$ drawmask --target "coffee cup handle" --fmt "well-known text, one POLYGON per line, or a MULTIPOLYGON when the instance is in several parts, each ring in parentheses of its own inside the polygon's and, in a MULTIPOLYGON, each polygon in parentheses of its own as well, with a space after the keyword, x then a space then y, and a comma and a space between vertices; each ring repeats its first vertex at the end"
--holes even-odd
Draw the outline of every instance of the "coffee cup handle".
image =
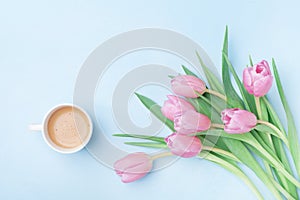
POLYGON ((42 124, 31 124, 28 126, 29 130, 34 131, 42 131, 43 127, 42 124))

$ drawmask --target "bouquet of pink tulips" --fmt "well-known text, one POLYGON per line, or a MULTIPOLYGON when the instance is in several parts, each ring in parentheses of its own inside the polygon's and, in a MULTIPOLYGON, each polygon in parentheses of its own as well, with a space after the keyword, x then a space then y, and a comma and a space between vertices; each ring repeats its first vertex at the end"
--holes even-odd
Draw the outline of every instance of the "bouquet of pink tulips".
POLYGON ((241 165, 245 165, 253 171, 272 193, 276 199, 297 199, 300 186, 299 178, 300 174, 300 153, 299 142, 291 111, 286 100, 275 62, 272 60, 273 74, 270 68, 268 62, 264 60, 254 65, 250 57, 250 67, 244 68, 242 81, 240 80, 228 58, 228 35, 226 30, 222 54, 222 82, 205 66, 198 54, 199 60, 206 77, 207 84, 184 66, 185 75, 172 76, 171 85, 174 95, 169 95, 161 108, 155 102, 148 98, 139 94, 136 95, 146 107, 171 130, 170 135, 165 138, 161 137, 129 134, 119 134, 115 136, 136 138, 149 140, 145 142, 130 142, 129 145, 166 149, 165 152, 152 156, 140 152, 131 154, 115 162, 114 168, 116 172, 126 184, 141 178, 151 171, 153 161, 162 157, 176 155, 184 158, 199 157, 213 162, 225 168, 242 179, 256 195, 258 199, 265 199, 249 177, 242 170, 241 165), (286 124, 281 121, 266 95, 273 84, 273 79, 275 81, 287 119, 286 124), (233 79, 238 87, 239 91, 235 90, 232 83, 233 79))

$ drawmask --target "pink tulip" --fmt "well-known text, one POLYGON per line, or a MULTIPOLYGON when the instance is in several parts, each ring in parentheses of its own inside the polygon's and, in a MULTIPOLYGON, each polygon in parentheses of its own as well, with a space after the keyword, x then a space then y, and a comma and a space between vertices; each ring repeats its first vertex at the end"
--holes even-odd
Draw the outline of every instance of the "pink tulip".
POLYGON ((180 156, 186 158, 193 157, 197 155, 198 155, 202 148, 202 144, 199 138, 174 133, 165 138, 165 142, 166 142, 171 152, 175 155, 180 156))
POLYGON ((174 120, 174 127, 177 132, 181 134, 189 134, 204 131, 209 129, 211 124, 211 122, 209 118, 207 116, 197 112, 193 110, 189 110, 183 113, 176 114, 174 120))
POLYGON ((243 82, 246 89, 249 93, 255 95, 253 96, 259 97, 263 96, 268 92, 272 85, 273 79, 273 75, 272 77, 271 72, 268 63, 264 60, 259 63, 251 67, 244 69, 243 74, 243 82))
POLYGON ((251 129, 255 127, 257 123, 257 119, 255 115, 252 113, 245 110, 243 110, 236 108, 230 108, 232 109, 227 109, 223 110, 221 114, 222 116, 222 120, 224 124, 224 130, 228 133, 234 134, 238 134, 245 133, 251 131, 251 129))
POLYGON ((173 121, 176 113, 182 113, 188 110, 195 110, 195 109, 190 103, 183 99, 179 97, 172 95, 168 95, 168 100, 165 101, 163 107, 161 108, 162 114, 168 118, 169 119, 173 121))
POLYGON ((116 172, 121 178, 122 182, 127 183, 135 181, 145 176, 152 168, 152 161, 150 156, 144 153, 140 152, 136 153, 130 154, 119 160, 115 162, 114 167, 114 168, 116 172))
POLYGON ((186 97, 191 98, 196 98, 200 95, 196 93, 198 93, 202 94, 205 92, 206 88, 206 86, 204 82, 200 79, 194 76, 188 75, 179 75, 181 76, 176 76, 176 77, 172 79, 171 84, 172 89, 175 94, 186 97))

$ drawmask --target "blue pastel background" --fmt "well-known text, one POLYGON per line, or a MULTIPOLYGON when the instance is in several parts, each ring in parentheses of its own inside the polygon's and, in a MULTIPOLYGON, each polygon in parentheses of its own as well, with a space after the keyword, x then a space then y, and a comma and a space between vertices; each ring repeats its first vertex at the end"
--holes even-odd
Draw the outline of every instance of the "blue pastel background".
MULTIPOLYGON (((300 83, 299 75, 300 17, 300 1, 262 1, 258 0, 236 1, 164 1, 154 0, 146 2, 140 1, 108 1, 82 0, 8 1, 0 0, 0 91, 2 92, 0 100, 1 109, 0 170, 0 199, 127 199, 135 200, 166 199, 256 199, 252 193, 242 181, 222 168, 205 160, 189 159, 182 159, 165 169, 151 174, 144 179, 131 184, 123 184, 112 170, 100 164, 85 150, 72 155, 62 155, 53 151, 44 143, 41 134, 28 132, 27 125, 33 122, 40 122, 48 109, 57 104, 72 101, 74 86, 80 67, 90 53, 100 44, 114 35, 134 29, 147 27, 166 28, 179 32, 191 38, 203 47, 220 70, 221 47, 225 25, 230 27, 230 57, 240 75, 247 62, 249 53, 256 60, 276 58, 286 94, 300 131, 300 96, 298 90, 300 83)), ((270 96, 273 103, 279 111, 283 114, 276 90, 272 89, 270 96)), ((267 199, 273 199, 267 189, 257 181, 267 199)))

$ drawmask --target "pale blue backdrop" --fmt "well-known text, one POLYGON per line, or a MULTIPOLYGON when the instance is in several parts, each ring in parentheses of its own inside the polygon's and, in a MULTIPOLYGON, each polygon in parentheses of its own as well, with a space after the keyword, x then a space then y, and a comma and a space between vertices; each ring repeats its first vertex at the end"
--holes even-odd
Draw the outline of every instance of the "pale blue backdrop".
MULTIPOLYGON (((144 179, 131 184, 123 184, 111 169, 103 166, 93 159, 86 150, 72 155, 62 155, 51 150, 43 141, 41 134, 27 131, 27 125, 32 122, 40 122, 45 112, 51 107, 57 104, 72 101, 75 80, 82 64, 93 49, 114 35, 134 29, 147 27, 166 28, 185 34, 203 46, 219 70, 224 27, 227 23, 230 29, 230 57, 240 75, 250 53, 255 60, 276 58, 289 102, 293 110, 296 122, 300 131, 300 96, 298 90, 300 83, 299 75, 300 17, 300 1, 264 1, 258 0, 236 1, 163 1, 157 0, 147 1, 108 1, 82 0, 8 1, 0 0, 0 91, 2 92, 0 100, 1 109, 0 170, 0 199, 99 199, 151 200, 156 199, 255 199, 255 197, 243 182, 225 170, 205 160, 184 159, 161 171, 151 174, 144 179)), ((278 110, 282 111, 277 99, 277 91, 271 90, 272 101, 278 110)), ((267 199, 272 199, 267 189, 257 181, 267 199)))

